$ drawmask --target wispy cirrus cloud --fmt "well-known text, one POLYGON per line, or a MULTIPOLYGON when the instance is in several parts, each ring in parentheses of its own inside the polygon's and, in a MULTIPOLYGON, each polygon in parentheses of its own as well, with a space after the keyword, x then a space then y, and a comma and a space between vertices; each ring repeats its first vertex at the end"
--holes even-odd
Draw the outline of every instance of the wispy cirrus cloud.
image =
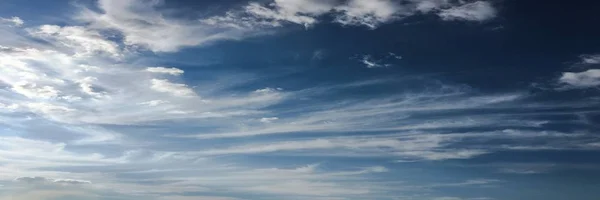
POLYGON ((600 64, 600 54, 592 54, 588 55, 584 55, 580 56, 582 65, 583 64, 600 64))
POLYGON ((4 18, 0 17, 0 22, 5 23, 7 23, 14 26, 20 26, 24 25, 24 21, 21 18, 14 16, 9 18, 4 18))
POLYGON ((471 3, 467 3, 463 5, 442 10, 438 15, 444 20, 455 20, 476 21, 484 21, 495 18, 497 14, 497 12, 490 2, 482 1, 476 1, 471 3))
POLYGON ((162 14, 161 9, 163 2, 159 1, 145 2, 138 0, 117 1, 113 0, 99 0, 97 6, 103 12, 97 12, 91 9, 84 9, 78 17, 79 20, 90 24, 89 28, 93 30, 116 30, 122 34, 125 45, 135 48, 139 47, 156 52, 175 52, 181 48, 205 45, 224 40, 237 40, 249 37, 268 34, 287 24, 298 24, 308 28, 322 21, 325 15, 334 15, 334 22, 346 26, 363 26, 374 29, 383 24, 394 22, 410 16, 433 13, 438 15, 445 20, 485 21, 494 18, 497 12, 489 2, 479 1, 472 3, 452 3, 448 1, 432 0, 413 0, 400 5, 397 1, 385 0, 366 1, 360 0, 343 1, 329 0, 325 1, 303 0, 275 0, 267 3, 251 2, 239 8, 230 10, 220 15, 208 16, 194 21, 170 18, 162 14))
MULTIPOLYGON (((314 83, 286 88, 284 82, 277 81, 278 74, 262 73, 248 81, 240 80, 236 72, 217 76, 231 76, 235 83, 206 78, 213 75, 209 69, 202 69, 204 73, 189 75, 188 68, 145 60, 145 49, 157 53, 176 52, 183 48, 203 46, 218 41, 252 37, 293 23, 309 28, 330 19, 345 26, 364 26, 371 29, 418 14, 437 14, 445 20, 487 21, 497 14, 492 5, 481 1, 468 3, 439 0, 410 0, 399 6, 395 1, 349 1, 279 0, 245 4, 224 14, 195 20, 173 18, 163 13, 161 1, 116 0, 98 0, 98 9, 83 10, 78 17, 78 25, 46 25, 20 28, 11 24, 5 38, 20 38, 20 43, 0 43, 0 98, 0 122, 4 127, 0 142, 0 183, 15 194, 0 195, 0 199, 49 199, 67 197, 82 199, 108 198, 172 200, 183 199, 242 199, 249 196, 264 199, 362 199, 391 198, 399 192, 432 192, 441 188, 456 187, 475 188, 499 183, 494 179, 479 179, 433 184, 399 183, 385 178, 399 176, 394 160, 401 160, 411 164, 438 163, 453 159, 471 159, 505 151, 515 152, 549 150, 597 150, 599 139, 588 132, 571 130, 555 131, 550 127, 574 122, 545 116, 552 111, 573 114, 572 107, 594 111, 595 104, 557 104, 535 101, 535 94, 519 91, 488 93, 447 80, 439 81, 423 76, 414 79, 351 81, 329 85, 314 83), (393 88, 393 92, 383 92, 382 88, 393 88)), ((563 82, 573 85, 589 85, 586 78, 575 74, 563 82)), ((360 61, 367 66, 385 66, 384 62, 364 58, 360 61)), ((384 58, 401 59, 398 55, 390 53, 384 58)))
POLYGON ((361 0, 339 1, 290 1, 276 0, 268 5, 262 5, 258 3, 252 3, 240 10, 229 11, 226 15, 209 18, 204 21, 210 24, 223 24, 230 27, 245 28, 255 26, 267 26, 278 27, 286 23, 298 24, 309 27, 319 22, 319 17, 325 15, 331 15, 335 16, 333 21, 342 25, 349 26, 363 26, 374 29, 383 24, 394 22, 410 16, 421 14, 435 13, 445 20, 485 21, 495 17, 496 13, 495 9, 490 3, 483 1, 479 1, 471 3, 455 3, 445 0, 414 0, 405 2, 401 5, 398 1, 384 0, 363 1, 361 0))

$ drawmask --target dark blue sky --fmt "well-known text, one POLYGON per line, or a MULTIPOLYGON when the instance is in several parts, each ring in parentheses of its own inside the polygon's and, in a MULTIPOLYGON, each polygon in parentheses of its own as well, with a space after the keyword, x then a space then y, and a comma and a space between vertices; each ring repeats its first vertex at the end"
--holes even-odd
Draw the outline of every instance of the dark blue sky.
POLYGON ((0 100, 0 200, 128 199, 177 200, 285 199, 470 200, 557 200, 570 199, 595 200, 600 194, 599 123, 600 49, 599 2, 592 1, 442 0, 307 0, 219 1, 131 0, 27 1, 5 0, 0 3, 0 100))

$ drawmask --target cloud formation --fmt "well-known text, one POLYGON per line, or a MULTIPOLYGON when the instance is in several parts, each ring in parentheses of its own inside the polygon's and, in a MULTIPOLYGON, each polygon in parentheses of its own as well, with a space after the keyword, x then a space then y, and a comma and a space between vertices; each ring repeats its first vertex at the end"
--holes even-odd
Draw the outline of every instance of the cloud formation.
POLYGON ((4 18, 0 17, 0 22, 5 23, 7 23, 14 26, 20 26, 24 25, 24 21, 20 18, 15 16, 14 17, 8 18, 4 18))
POLYGON ((468 3, 463 5, 442 10, 438 15, 444 20, 455 20, 476 21, 484 21, 495 18, 497 14, 497 12, 490 2, 483 1, 474 1, 476 2, 468 3))
POLYGON ((584 64, 600 64, 600 54, 594 54, 590 55, 584 55, 580 56, 581 58, 581 63, 584 64))
MULTIPOLYGON (((423 175, 428 175, 428 163, 443 164, 508 152, 558 150, 598 151, 600 141, 595 135, 579 130, 554 130, 552 126, 581 123, 547 116, 572 115, 597 111, 595 104, 586 101, 559 104, 537 100, 535 95, 525 91, 491 92, 453 82, 420 75, 390 79, 361 77, 320 82, 295 74, 291 75, 265 70, 250 74, 252 62, 242 70, 222 72, 220 68, 185 63, 172 54, 185 47, 201 47, 217 41, 243 39, 295 24, 309 28, 330 21, 338 26, 359 26, 372 29, 413 16, 428 14, 447 20, 488 21, 498 14, 491 3, 481 1, 411 0, 402 2, 387 0, 359 1, 277 0, 244 4, 220 14, 188 19, 173 17, 164 1, 122 0, 99 0, 96 8, 84 9, 71 24, 27 26, 14 18, 1 20, 12 25, 2 27, 5 38, 19 38, 18 43, 0 41, 0 121, 3 128, 0 138, 0 180, 2 188, 1 200, 76 198, 81 199, 141 199, 160 200, 217 199, 230 200, 251 197, 262 199, 381 199, 398 199, 398 191, 410 194, 428 194, 417 199, 433 199, 441 188, 471 188, 499 184, 499 180, 484 177, 460 180, 455 177, 433 184, 410 180, 411 169, 418 168, 423 175), (185 73, 192 67, 204 73, 185 73)), ((600 73, 591 69, 583 72, 565 72, 560 79, 561 83, 578 88, 596 87, 600 73)), ((395 53, 385 53, 383 57, 363 55, 353 62, 372 68, 392 66, 386 62, 403 58, 395 53)), ((531 172, 514 167, 500 172, 518 174, 531 172)), ((594 64, 594 57, 582 57, 585 63, 594 64)), ((315 51, 312 59, 322 59, 322 52, 315 51)))
POLYGON ((276 28, 283 27, 287 24, 297 24, 308 28, 323 21, 324 16, 333 16, 333 22, 347 26, 363 26, 374 29, 383 24, 394 22, 410 16, 421 14, 436 14, 445 20, 485 21, 494 18, 497 10, 489 3, 484 1, 479 1, 471 3, 453 3, 443 0, 412 0, 403 4, 390 0, 376 0, 372 1, 356 0, 345 1, 329 0, 322 1, 308 0, 275 0, 265 3, 251 2, 237 9, 232 9, 220 15, 208 16, 194 21, 170 18, 163 14, 160 8, 164 4, 160 1, 145 2, 138 0, 126 0, 122 1, 108 0, 98 0, 98 8, 103 12, 96 12, 91 9, 85 10, 79 15, 78 19, 89 24, 93 30, 116 30, 122 34, 125 45, 144 48, 156 52, 173 52, 186 47, 201 46, 224 40, 237 40, 249 37, 271 33, 276 28))
POLYGON ((320 18, 325 15, 330 15, 334 16, 333 22, 348 26, 363 26, 374 29, 383 24, 390 23, 413 15, 435 13, 445 20, 485 21, 496 17, 496 10, 489 2, 483 1, 479 1, 471 3, 452 3, 446 0, 413 0, 401 3, 391 0, 375 0, 371 1, 357 0, 341 1, 329 0, 325 1, 299 0, 286 1, 282 0, 276 0, 271 3, 266 5, 262 5, 258 3, 251 3, 240 10, 233 10, 228 12, 223 16, 215 16, 202 21, 212 25, 217 25, 219 24, 240 29, 246 29, 253 26, 264 27, 279 27, 286 23, 298 24, 308 27, 318 23, 320 18))
POLYGON ((569 86, 577 88, 584 88, 595 87, 599 85, 600 85, 600 70, 596 69, 591 69, 581 72, 564 72, 560 78, 560 82, 568 85, 569 86))

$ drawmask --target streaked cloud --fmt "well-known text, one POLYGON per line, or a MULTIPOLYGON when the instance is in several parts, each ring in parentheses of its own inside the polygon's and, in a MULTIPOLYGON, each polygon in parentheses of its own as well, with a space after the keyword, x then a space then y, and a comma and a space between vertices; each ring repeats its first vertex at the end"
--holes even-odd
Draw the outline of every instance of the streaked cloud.
POLYGON ((594 87, 600 85, 600 70, 598 69, 590 69, 585 71, 579 72, 564 72, 560 78, 559 81, 571 87, 580 88, 585 88, 594 87))
POLYGON ((175 68, 159 67, 150 67, 146 69, 146 71, 154 73, 161 73, 173 75, 176 76, 181 75, 185 72, 183 70, 175 68))
POLYGON ((110 56, 119 57, 122 55, 119 45, 112 41, 107 39, 98 32, 81 26, 69 26, 63 27, 55 25, 44 25, 34 29, 29 30, 32 36, 47 40, 59 46, 64 46, 75 51, 75 56, 89 56, 95 53, 104 53, 110 56))
MULTIPOLYGON (((555 165, 511 164, 494 166, 487 173, 466 176, 459 173, 445 173, 441 179, 433 167, 473 167, 478 160, 492 159, 503 153, 558 151, 598 151, 600 139, 589 130, 598 105, 590 100, 559 102, 540 100, 540 96, 553 92, 534 94, 526 89, 490 90, 454 78, 454 71, 433 75, 424 74, 409 65, 391 69, 374 70, 338 68, 347 64, 376 68, 388 67, 419 56, 400 49, 359 49, 349 51, 323 45, 327 52, 314 46, 304 49, 290 49, 282 54, 303 54, 307 60, 322 60, 327 66, 316 65, 303 68, 288 68, 288 61, 280 63, 276 55, 260 56, 223 48, 210 49, 208 45, 225 40, 237 40, 269 35, 274 32, 323 30, 319 26, 332 25, 343 31, 352 30, 349 26, 360 26, 364 33, 378 32, 369 30, 421 15, 430 15, 444 20, 489 21, 499 14, 492 3, 485 1, 410 0, 402 2, 389 0, 323 0, 278 0, 247 2, 181 17, 177 5, 157 0, 97 0, 88 8, 78 4, 75 19, 64 19, 58 26, 48 19, 25 24, 17 17, 0 19, 3 25, 0 30, 5 39, 0 39, 0 166, 0 200, 109 199, 196 200, 281 199, 302 200, 403 199, 483 199, 487 198, 443 197, 447 189, 479 189, 503 184, 505 180, 494 176, 522 175, 549 172, 555 165), (571 118, 590 113, 589 122, 585 124, 571 118), (217 64, 206 66, 198 55, 205 55, 217 64), (371 52, 348 61, 348 56, 355 52, 371 52), (346 70, 369 73, 343 76, 346 70), (402 74, 386 77, 393 70, 402 70, 402 74), (220 50, 231 56, 220 57, 220 50), (286 29, 295 26, 303 30, 286 29)), ((600 72, 590 69, 582 72, 564 72, 559 82, 573 88, 587 88, 599 85, 600 72)), ((595 56, 582 56, 582 63, 595 64, 595 56)), ((253 40, 243 44, 251 46, 265 41, 253 40)))
POLYGON ((23 20, 21 18, 15 16, 8 18, 4 18, 0 17, 0 22, 5 23, 7 23, 11 25, 17 26, 21 26, 25 24, 23 20))
POLYGON ((600 54, 592 54, 588 55, 584 55, 580 56, 581 58, 581 63, 584 64, 600 64, 600 54))
POLYGON ((492 5, 490 2, 482 1, 474 1, 476 2, 468 3, 463 5, 442 10, 438 15, 444 20, 455 20, 476 21, 485 21, 496 17, 497 13, 496 9, 492 5))

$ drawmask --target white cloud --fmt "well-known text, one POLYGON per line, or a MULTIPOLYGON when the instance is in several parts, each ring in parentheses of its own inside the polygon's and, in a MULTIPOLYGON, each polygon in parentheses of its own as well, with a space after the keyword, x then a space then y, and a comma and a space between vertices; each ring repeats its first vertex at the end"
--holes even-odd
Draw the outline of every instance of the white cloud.
POLYGON ((296 0, 288 1, 277 0, 273 3, 274 9, 267 8, 257 3, 251 3, 245 8, 245 12, 258 19, 270 21, 273 25, 278 26, 282 22, 289 22, 303 25, 307 27, 316 23, 317 19, 312 16, 319 15, 326 12, 332 7, 324 1, 300 1, 296 0))
POLYGON ((594 55, 582 55, 581 58, 581 63, 584 64, 600 64, 600 54, 596 54, 594 55))
POLYGON ((412 0, 412 2, 416 4, 416 10, 421 12, 423 13, 427 13, 431 11, 438 10, 436 9, 447 7, 451 5, 450 0, 412 0))
POLYGON ((12 90, 29 98, 40 98, 44 99, 57 98, 60 93, 61 92, 51 86, 38 86, 34 83, 22 82, 17 82, 12 86, 12 90))
POLYGON ((390 57, 400 60, 404 58, 403 57, 394 53, 390 52, 388 53, 390 57))
MULTIPOLYGON (((454 91, 450 90, 438 93, 406 94, 384 99, 376 99, 351 102, 346 102, 342 105, 333 104, 320 107, 313 107, 297 116, 287 117, 265 126, 243 126, 238 129, 233 128, 216 132, 206 132, 192 136, 201 139, 225 138, 275 134, 283 134, 295 132, 324 132, 402 130, 433 129, 443 127, 461 127, 476 126, 480 124, 490 124, 490 121, 474 121, 469 119, 465 122, 460 121, 456 122, 438 121, 424 122, 420 120, 414 121, 406 119, 401 123, 384 120, 390 118, 404 118, 414 113, 428 111, 432 112, 445 110, 481 108, 496 104, 515 101, 520 95, 511 94, 471 97, 464 97, 464 91, 454 91)), ((491 124, 497 124, 502 121, 496 120, 491 124)), ((529 123, 522 126, 531 126, 529 123)), ((516 124, 513 122, 506 122, 510 124, 516 124)), ((300 93, 301 96, 308 95, 300 93)))
POLYGON ((477 2, 468 3, 463 5, 443 10, 437 14, 444 20, 456 20, 477 21, 484 21, 489 20, 497 16, 497 12, 491 3, 484 1, 475 1, 477 2))
POLYGON ((29 108, 32 112, 41 114, 47 116, 51 118, 55 115, 59 115, 68 114, 75 111, 74 109, 59 105, 49 103, 45 103, 41 102, 43 103, 29 103, 25 105, 28 109, 29 108))
POLYGON ((15 104, 11 104, 7 105, 3 103, 0 103, 0 109, 3 111, 7 111, 11 112, 19 108, 19 105, 15 104))
POLYGON ((98 0, 98 6, 102 13, 90 10, 84 10, 78 19, 91 24, 89 28, 104 30, 116 30, 122 33, 125 44, 131 46, 136 46, 148 49, 155 52, 174 52, 184 47, 189 47, 203 45, 216 41, 223 40, 244 38, 248 36, 246 31, 237 29, 220 27, 194 21, 177 20, 168 18, 156 9, 160 5, 160 1, 124 0, 98 0))
POLYGON ((572 87, 580 88, 595 87, 599 85, 600 85, 600 70, 598 69, 591 69, 581 72, 564 72, 560 78, 559 81, 572 87))
POLYGON ((153 106, 157 106, 163 104, 168 103, 168 101, 158 100, 153 100, 149 101, 140 103, 141 105, 145 105, 153 107, 153 106))
POLYGON ((378 68, 390 66, 387 64, 383 64, 379 62, 382 62, 378 60, 374 60, 371 55, 365 55, 359 60, 368 68, 378 68))
POLYGON ((164 79, 152 79, 151 82, 151 88, 154 90, 159 92, 170 93, 176 96, 187 97, 194 96, 195 92, 185 84, 173 83, 168 80, 164 79))
POLYGON ((402 12, 403 8, 395 2, 390 0, 373 0, 369 1, 357 0, 350 0, 347 4, 336 7, 336 11, 337 10, 343 13, 337 16, 335 20, 337 22, 344 25, 361 25, 366 26, 373 29, 380 25, 380 24, 392 21, 408 13, 402 12))
MULTIPOLYGON (((465 159, 507 148, 500 144, 480 145, 485 141, 497 139, 516 145, 531 146, 526 139, 534 137, 538 143, 566 141, 558 134, 500 132, 486 133, 436 133, 437 129, 469 128, 474 127, 502 128, 502 125, 527 126, 530 121, 508 113, 506 117, 479 116, 471 120, 461 111, 526 108, 518 94, 482 95, 459 86, 425 84, 428 91, 397 93, 375 98, 365 97, 350 98, 339 101, 328 98, 338 92, 385 82, 380 80, 297 90, 283 90, 275 86, 256 90, 230 89, 246 83, 238 80, 234 85, 214 80, 191 84, 175 77, 166 80, 164 75, 181 75, 183 71, 176 68, 150 67, 120 50, 121 45, 128 45, 126 52, 140 46, 157 52, 174 51, 184 47, 202 45, 211 41, 242 38, 239 34, 251 30, 244 27, 219 29, 199 22, 173 20, 157 10, 160 1, 100 0, 100 7, 104 12, 85 11, 82 16, 91 26, 47 26, 43 32, 29 31, 32 35, 47 41, 52 45, 38 45, 34 40, 23 46, 0 47, 0 81, 7 89, 0 89, 0 108, 11 112, 0 112, 0 119, 10 136, 0 137, 0 183, 13 187, 14 177, 31 177, 18 180, 34 182, 40 178, 60 189, 19 191, 11 196, 0 195, 0 199, 49 199, 65 197, 80 199, 104 199, 95 189, 109 189, 111 199, 133 194, 132 199, 184 200, 189 199, 233 199, 228 194, 283 195, 290 199, 369 199, 399 188, 388 182, 380 182, 381 173, 394 172, 393 168, 354 163, 347 165, 307 164, 299 158, 283 164, 278 162, 242 163, 218 155, 268 154, 323 156, 343 156, 374 157, 415 161, 428 160, 465 159), (195 130, 202 133, 185 138, 220 139, 224 143, 165 137, 195 130), (123 32, 125 44, 107 39, 103 34, 105 30, 123 32), (332 132, 353 135, 356 131, 381 133, 365 137, 359 136, 329 137, 332 132), (423 113, 434 114, 460 112, 459 116, 440 115, 428 120, 416 117, 423 113), (263 137, 247 140, 234 137, 265 136, 271 134, 290 134, 285 137, 263 137), (223 192, 214 196, 180 196, 192 193, 223 192), (113 59, 116 52, 124 59, 113 59), (300 138, 288 133, 303 133, 300 138)), ((347 15, 351 12, 358 25, 374 27, 402 17, 404 11, 374 10, 380 4, 372 3, 375 7, 357 8, 352 3, 336 5, 323 1, 278 1, 271 5, 256 4, 258 10, 243 22, 263 22, 271 26, 294 23, 315 25, 324 14, 347 15), (330 10, 344 7, 337 13, 330 10)), ((429 1, 417 8, 413 6, 426 1, 411 1, 408 11, 434 12, 447 5, 442 1, 429 1)), ((454 185, 474 185, 484 183, 476 180, 454 185)), ((399 59, 394 53, 386 57, 399 59)), ((598 148, 591 144, 584 148, 598 148)), ((568 138, 573 141, 581 135, 568 138)), ((235 74, 228 78, 239 79, 235 74)))
POLYGON ((332 10, 336 4, 336 0, 276 0, 268 5, 264 5, 254 2, 244 6, 242 10, 232 11, 223 16, 215 16, 201 20, 203 23, 225 27, 232 27, 238 29, 254 29, 260 27, 267 28, 278 27, 282 26, 286 23, 300 24, 306 27, 310 27, 318 22, 317 17, 326 13, 332 10))
POLYGON ((93 184, 89 181, 84 180, 66 179, 54 179, 53 182, 59 184, 77 185, 84 184, 93 184))
POLYGON ((28 200, 32 199, 43 200, 52 200, 62 198, 75 198, 85 200, 91 200, 96 198, 96 196, 90 194, 85 191, 78 190, 73 188, 69 189, 61 188, 54 188, 52 189, 32 189, 24 191, 20 191, 15 194, 0 195, 0 200, 28 200))
POLYGON ((457 187, 476 186, 491 186, 491 185, 502 181, 494 179, 473 179, 471 180, 467 180, 463 182, 453 183, 438 183, 430 185, 429 187, 434 187, 432 188, 439 187, 457 187))
MULTIPOLYGON (((339 152, 342 155, 362 155, 377 154, 391 156, 398 156, 403 158, 431 160, 462 159, 469 158, 487 153, 478 149, 468 150, 461 149, 449 150, 443 149, 444 144, 455 139, 450 136, 432 135, 424 134, 422 135, 409 135, 393 137, 374 138, 360 137, 347 137, 298 141, 293 141, 256 145, 240 146, 227 149, 219 149, 209 150, 199 153, 210 155, 237 154, 253 154, 279 152, 312 152, 318 154, 329 154, 334 155, 339 152), (381 149, 388 149, 388 152, 382 152, 381 149)), ((376 171, 381 171, 381 169, 373 169, 376 171)))
POLYGON ((280 9, 281 13, 297 14, 320 15, 329 12, 334 6, 337 0, 275 0, 273 4, 280 9))
POLYGON ((67 179, 53 179, 42 177, 19 177, 14 180, 17 182, 25 183, 30 184, 56 184, 73 185, 88 184, 92 184, 90 183, 92 182, 83 180, 67 179))
POLYGON ((262 118, 261 117, 260 122, 265 123, 271 123, 279 119, 280 118, 274 117, 268 117, 266 118, 262 118))
POLYGON ((150 67, 145 70, 152 73, 161 73, 173 75, 176 76, 181 75, 185 72, 183 70, 176 68, 158 67, 150 67))
POLYGON ((63 27, 55 25, 43 25, 35 29, 30 30, 31 34, 36 37, 46 39, 59 45, 64 45, 75 50, 75 56, 89 56, 96 53, 103 53, 115 57, 120 57, 122 53, 121 52, 118 44, 112 41, 105 39, 100 33, 81 26, 67 26, 63 27))
POLYGON ((93 82, 98 81, 98 79, 94 77, 84 77, 83 79, 76 81, 79 85, 81 89, 84 93, 94 97, 97 98, 101 98, 106 94, 104 93, 95 91, 94 87, 93 82))
MULTIPOLYGON (((72 166, 76 166, 96 164, 116 162, 116 160, 107 159, 98 154, 86 154, 70 152, 64 148, 68 145, 64 143, 54 143, 17 137, 0 137, 1 144, 0 145, 0 161, 5 162, 10 162, 12 166, 16 166, 22 169, 12 176, 19 176, 28 175, 18 173, 27 172, 23 170, 39 167, 46 167, 66 165, 72 166)), ((22 181, 35 181, 46 180, 45 178, 23 178, 22 181)), ((4 177, 1 173, 0 177, 4 177)))
MULTIPOLYGON (((206 82, 201 88, 209 95, 201 100, 192 88, 183 83, 177 83, 160 76, 164 74, 182 74, 177 68, 149 68, 143 65, 129 64, 123 60, 116 60, 95 54, 84 57, 72 55, 72 50, 65 46, 53 49, 7 47, 3 46, 0 52, 0 81, 11 90, 0 95, 3 105, 10 106, 10 112, 32 113, 51 120, 73 124, 85 123, 122 124, 138 123, 168 119, 182 119, 186 117, 201 118, 217 118, 255 114, 259 108, 279 102, 286 96, 278 88, 269 88, 233 96, 215 89, 220 84, 216 82, 206 82), (198 107, 199 103, 207 106, 198 107), (21 109, 11 109, 17 107, 21 109)), ((58 35, 48 35, 48 40, 55 41, 52 37, 63 38, 58 35)))
POLYGON ((9 23, 13 25, 18 27, 24 25, 24 21, 20 18, 15 16, 14 17, 8 18, 1 18, 0 16, 0 22, 5 23, 9 23))
POLYGON ((334 21, 340 24, 350 26, 365 26, 371 29, 374 29, 383 24, 390 23, 411 16, 418 14, 423 14, 436 13, 448 20, 473 20, 482 21, 495 17, 496 13, 495 9, 489 3, 484 1, 461 5, 462 1, 454 3, 447 0, 413 0, 400 3, 392 0, 370 0, 372 1, 358 0, 339 1, 331 0, 324 1, 308 0, 275 0, 267 4, 252 2, 240 9, 236 10, 231 10, 225 14, 220 16, 214 16, 200 20, 205 24, 222 27, 234 28, 240 30, 251 30, 256 31, 257 28, 269 29, 275 27, 280 27, 288 23, 299 24, 308 27, 315 25, 322 19, 324 15, 334 15, 334 21))

